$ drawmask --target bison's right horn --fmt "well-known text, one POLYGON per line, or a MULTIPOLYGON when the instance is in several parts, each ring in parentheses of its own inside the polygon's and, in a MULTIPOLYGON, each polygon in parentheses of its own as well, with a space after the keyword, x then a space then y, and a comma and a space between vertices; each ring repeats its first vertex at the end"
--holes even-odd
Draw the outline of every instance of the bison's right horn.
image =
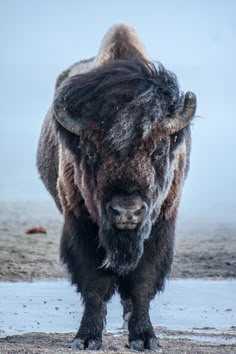
POLYGON ((158 127, 159 131, 165 134, 171 135, 182 129, 188 125, 188 124, 194 116, 196 109, 196 100, 197 102, 196 95, 192 92, 187 92, 185 95, 183 111, 175 117, 170 117, 166 118, 162 121, 158 127))
POLYGON ((78 135, 80 130, 80 126, 78 120, 70 116, 67 110, 67 106, 65 100, 65 96, 61 93, 59 94, 58 94, 54 100, 53 109, 56 120, 67 130, 74 134, 78 135))

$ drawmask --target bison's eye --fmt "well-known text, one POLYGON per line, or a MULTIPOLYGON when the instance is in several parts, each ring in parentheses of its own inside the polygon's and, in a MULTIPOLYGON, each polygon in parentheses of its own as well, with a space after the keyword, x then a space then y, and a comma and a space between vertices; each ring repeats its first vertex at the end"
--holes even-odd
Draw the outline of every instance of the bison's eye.
POLYGON ((166 145, 162 140, 157 146, 155 150, 153 152, 151 156, 154 161, 161 159, 165 154, 166 149, 166 145))
POLYGON ((93 142, 89 141, 87 141, 85 146, 85 150, 86 158, 88 163, 93 164, 97 161, 97 155, 96 146, 93 142))

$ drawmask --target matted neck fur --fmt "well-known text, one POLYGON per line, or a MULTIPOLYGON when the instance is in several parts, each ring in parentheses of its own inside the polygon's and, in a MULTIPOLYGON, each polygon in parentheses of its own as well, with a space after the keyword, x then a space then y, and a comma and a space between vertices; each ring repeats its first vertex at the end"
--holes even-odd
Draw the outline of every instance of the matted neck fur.
POLYGON ((191 92, 181 93, 176 76, 164 68, 161 64, 155 65, 150 60, 142 43, 133 29, 125 25, 118 25, 111 28, 104 37, 97 55, 93 58, 76 63, 62 73, 57 80, 54 100, 44 123, 39 143, 37 162, 41 177, 65 219, 61 243, 61 257, 71 273, 72 282, 76 284, 84 299, 86 308, 75 343, 75 348, 81 346, 96 349, 100 347, 102 328, 102 306, 112 296, 116 285, 124 301, 131 299, 133 312, 129 324, 129 339, 131 348, 140 350, 157 348, 157 342, 148 314, 149 302, 163 287, 172 262, 175 224, 182 188, 189 166, 190 142, 190 124, 194 116, 196 107, 196 96, 191 92), (90 316, 90 309, 92 317, 96 311, 97 321, 94 328, 90 316))

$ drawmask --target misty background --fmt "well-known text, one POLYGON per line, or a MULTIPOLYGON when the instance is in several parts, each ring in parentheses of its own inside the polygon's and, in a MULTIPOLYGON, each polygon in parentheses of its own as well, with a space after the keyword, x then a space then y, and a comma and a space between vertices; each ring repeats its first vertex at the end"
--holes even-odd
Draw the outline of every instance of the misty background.
POLYGON ((0 150, 0 200, 28 200, 41 201, 51 199, 39 178, 36 167, 36 150, 42 122, 52 100, 56 78, 60 72, 76 61, 96 55, 100 43, 107 29, 115 23, 125 23, 131 25, 142 39, 151 58, 159 61, 168 69, 176 74, 183 91, 195 91, 198 99, 197 117, 192 128, 192 151, 190 172, 184 188, 180 211, 180 215, 215 218, 230 222, 235 220, 236 210, 236 151, 235 142, 236 120, 235 114, 236 92, 236 1, 232 0, 165 1, 145 0, 116 1, 42 0, 1 0, 0 5, 1 72, 0 89, 0 119, 1 123, 0 150))

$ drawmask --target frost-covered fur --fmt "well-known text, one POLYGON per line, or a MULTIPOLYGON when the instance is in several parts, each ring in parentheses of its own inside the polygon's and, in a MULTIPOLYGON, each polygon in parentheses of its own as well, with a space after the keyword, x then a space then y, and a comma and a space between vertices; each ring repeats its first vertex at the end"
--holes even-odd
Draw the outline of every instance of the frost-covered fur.
POLYGON ((101 345, 106 303, 117 289, 121 296, 125 311, 132 311, 129 323, 129 339, 130 347, 137 350, 156 349, 158 345, 149 317, 149 305, 156 292, 162 290, 172 262, 175 224, 182 187, 188 169, 190 148, 190 125, 172 135, 161 132, 157 125, 168 117, 175 117, 182 111, 184 102, 176 77, 160 64, 156 67, 149 59, 143 45, 133 29, 122 24, 111 28, 104 38, 96 57, 76 63, 66 70, 58 77, 54 102, 45 120, 40 137, 37 159, 38 168, 43 181, 64 216, 64 224, 61 242, 61 259, 67 266, 73 282, 82 296, 85 306, 85 311, 73 346, 80 349, 99 349, 101 345), (112 207, 117 199, 122 204, 137 211, 139 221, 134 229, 121 229, 113 220, 119 220, 120 214, 112 207), (57 100, 63 101, 66 114, 70 116, 75 125, 79 127, 78 134, 73 133, 60 124, 55 107, 57 100), (137 207, 137 199, 141 206, 137 207))

